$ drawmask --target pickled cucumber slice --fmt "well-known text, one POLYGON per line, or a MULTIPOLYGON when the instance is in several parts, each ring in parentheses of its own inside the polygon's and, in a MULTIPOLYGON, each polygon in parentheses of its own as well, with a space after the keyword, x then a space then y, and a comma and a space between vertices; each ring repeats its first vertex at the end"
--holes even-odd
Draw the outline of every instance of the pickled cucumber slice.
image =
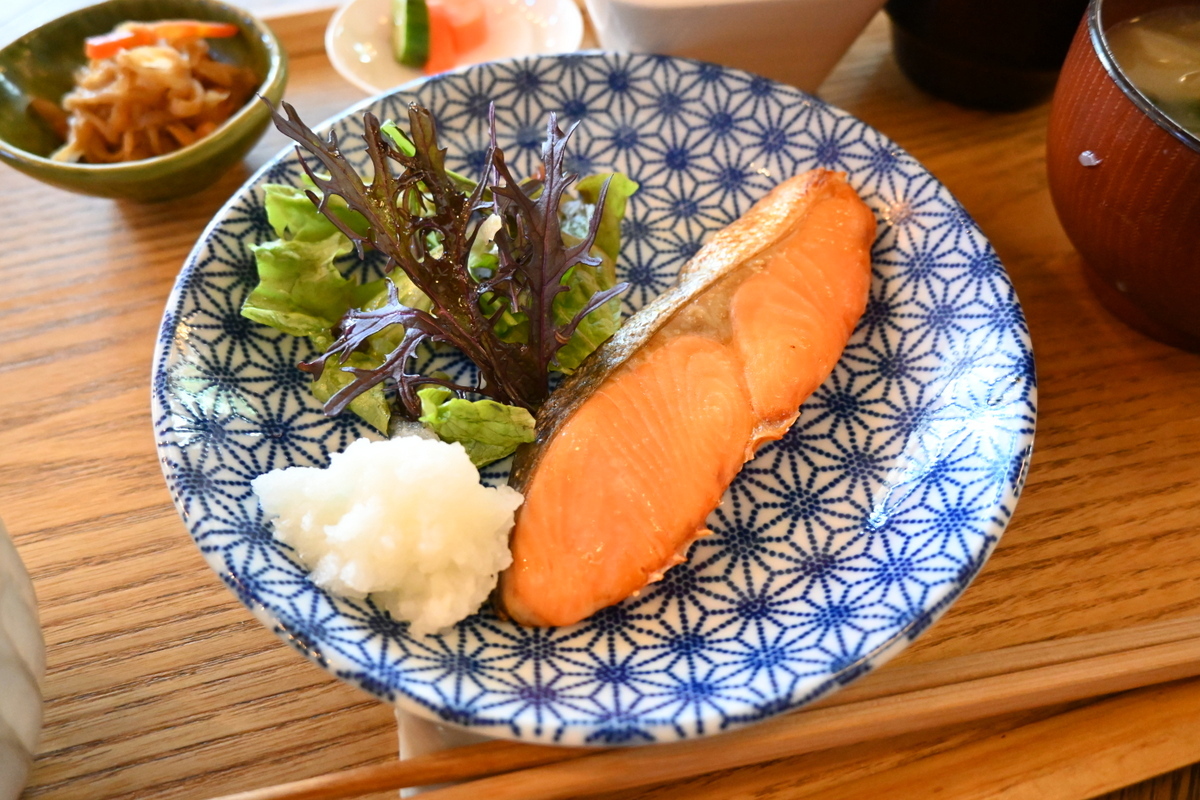
POLYGON ((428 8, 425 0, 393 0, 392 7, 393 27, 392 36, 394 56, 401 65, 417 68, 423 67, 429 59, 430 47, 430 29, 428 8))

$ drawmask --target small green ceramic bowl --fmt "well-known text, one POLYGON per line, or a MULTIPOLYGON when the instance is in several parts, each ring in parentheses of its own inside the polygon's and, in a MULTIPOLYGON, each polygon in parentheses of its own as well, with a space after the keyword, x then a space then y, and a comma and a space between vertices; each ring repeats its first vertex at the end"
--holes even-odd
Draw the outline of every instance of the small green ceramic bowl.
POLYGON ((191 145, 164 156, 116 164, 62 163, 48 158, 61 143, 46 124, 29 107, 29 97, 38 96, 57 102, 74 87, 73 73, 85 64, 84 39, 111 31, 120 22, 189 19, 235 23, 242 31, 237 37, 208 40, 216 59, 249 67, 261 78, 257 93, 279 104, 287 78, 287 58, 275 36, 263 23, 246 12, 215 0, 108 0, 57 19, 25 35, 0 51, 0 160, 40 180, 68 190, 98 196, 149 201, 181 196, 205 188, 241 160, 263 134, 270 118, 267 106, 255 97, 214 132, 191 145))

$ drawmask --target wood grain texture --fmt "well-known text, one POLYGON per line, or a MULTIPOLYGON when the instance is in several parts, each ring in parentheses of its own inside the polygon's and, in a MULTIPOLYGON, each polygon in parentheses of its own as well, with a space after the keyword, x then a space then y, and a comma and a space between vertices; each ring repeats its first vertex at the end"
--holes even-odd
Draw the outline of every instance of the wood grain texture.
MULTIPOLYGON (((715 770, 752 766, 796 755, 954 725, 991 716, 1081 700, 1145 684, 1131 682, 1120 662, 1140 663, 1163 680, 1195 675, 1200 666, 1200 640, 1193 639, 1159 646, 953 684, 784 715, 724 735, 650 747, 612 749, 599 754, 488 778, 432 792, 428 800, 567 800, 603 789, 626 792, 654 784, 685 780, 715 770), (1160 669, 1154 664, 1164 656, 1174 669, 1160 669)), ((1200 696, 1200 681, 1177 704, 1155 696, 1154 702, 1123 706, 1120 718, 1124 723, 1144 709, 1152 732, 1175 746, 1164 754, 1155 749, 1155 766, 1168 760, 1163 769, 1184 765, 1192 759, 1178 760, 1180 753, 1200 751, 1200 714, 1192 715, 1200 696), (1160 720, 1178 706, 1178 729, 1165 726, 1160 720)), ((1018 769, 1010 760, 1004 769, 981 770, 963 789, 1013 782, 1018 769)), ((897 790, 879 796, 906 796, 899 789, 926 785, 942 761, 954 766, 961 757, 955 751, 919 773, 916 779, 896 778, 897 790)), ((1053 732, 1076 727, 1085 739, 1095 719, 1084 716, 1077 722, 1055 722, 1053 732)), ((1121 739, 1099 740, 1093 735, 1089 741, 1113 750, 1121 739)), ((1065 768, 1057 762, 1046 762, 1045 771, 1065 768)), ((1155 773, 1144 768, 1133 777, 1142 778, 1155 773)), ((1048 737, 1040 732, 1029 749, 1048 737)), ((1029 776, 1044 783, 1044 773, 1029 776)))
MULTIPOLYGON (((588 795, 586 800, 624 800, 634 795, 640 800, 815 800, 942 797, 948 800, 965 800, 970 797, 1025 797, 1036 800, 1091 797, 1104 782, 1090 772, 1089 759, 1100 755, 1099 772, 1120 783, 1128 775, 1147 774, 1156 767, 1144 756, 1148 750, 1167 765, 1196 757, 1197 742, 1184 737, 1190 730, 1173 730, 1174 736, 1154 736, 1157 730, 1138 722, 1165 708, 1158 689, 1097 702, 1065 705, 991 718, 982 722, 925 731, 853 747, 840 748, 709 775, 633 794, 623 792, 588 795), (1091 746, 1109 736, 1107 752, 1071 744, 1089 737, 1091 746), (1017 752, 1018 745, 1032 743, 1034 752, 1017 752), (1119 715, 1126 714, 1122 729, 1119 715), (1061 786, 1064 794, 1052 793, 1061 786)), ((1200 796, 1200 766, 1193 766, 1096 798, 1100 800, 1197 800, 1200 796)), ((1181 708, 1167 708, 1163 719, 1171 726, 1192 727, 1196 722, 1181 708)), ((1194 701, 1195 683, 1188 689, 1194 701)))
POLYGON ((1076 800, 1121 787, 1130 777, 1145 778, 1188 764, 1200 755, 1200 681, 1191 680, 1132 692, 1016 727, 888 770, 845 782, 820 793, 821 800, 867 800, 874 798, 943 797, 958 800, 1076 800))
MULTIPOLYGON (((308 664, 254 621, 203 563, 169 502, 153 451, 149 413, 150 356, 166 296, 188 251, 213 213, 256 166, 283 146, 274 134, 255 150, 243 169, 196 196, 152 207, 66 195, 7 170, 0 185, 5 218, 0 244, 0 510, 34 578, 49 647, 46 729, 27 798, 189 798, 213 796, 394 758, 397 734, 390 710, 308 664)), ((930 168, 978 219, 1010 271, 1029 320, 1038 362, 1041 409, 1033 467, 1014 522, 975 584, 943 619, 897 660, 908 666, 1200 613, 1200 396, 1200 357, 1153 343, 1109 317, 1084 287, 1078 261, 1051 210, 1043 159, 1047 107, 1005 116, 967 111, 927 98, 903 81, 888 52, 886 20, 877 19, 823 88, 824 97, 884 131, 930 168)), ((943 751, 1043 717, 1041 711, 722 773, 666 787, 622 794, 622 798, 790 798, 943 751)), ((320 119, 361 98, 317 55, 296 57, 288 97, 308 118, 320 119)))
POLYGON ((1152 778, 1152 779, 1100 796, 1096 800, 1200 800, 1200 764, 1152 778))
POLYGON ((430 799, 445 797, 546 800, 620 788, 624 792, 670 780, 679 781, 738 766, 754 766, 774 760, 979 720, 1002 714, 1055 706, 1200 674, 1200 618, 1192 617, 1103 633, 1031 644, 883 670, 813 705, 803 713, 787 714, 718 738, 647 748, 615 749, 599 757, 596 750, 561 748, 496 741, 249 790, 219 800, 337 800, 358 796, 366 788, 379 790, 480 779, 473 783, 429 795, 430 799), (583 758, 585 763, 560 765, 489 779, 485 777, 583 758))

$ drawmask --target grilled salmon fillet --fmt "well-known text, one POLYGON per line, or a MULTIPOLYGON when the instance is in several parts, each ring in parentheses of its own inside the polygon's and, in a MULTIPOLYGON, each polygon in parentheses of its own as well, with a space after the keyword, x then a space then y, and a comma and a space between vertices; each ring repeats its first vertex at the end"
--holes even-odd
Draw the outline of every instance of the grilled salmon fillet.
POLYGON ((511 540, 514 563, 501 577, 499 597, 503 608, 515 621, 532 626, 566 626, 633 595, 684 559, 691 542, 708 533, 703 524, 743 464, 762 443, 782 437, 798 417, 800 404, 829 376, 866 305, 871 274, 870 252, 875 233, 875 216, 839 173, 815 169, 779 184, 744 215, 713 236, 681 272, 677 283, 633 316, 554 393, 538 414, 539 440, 518 450, 510 483, 526 495, 511 540))

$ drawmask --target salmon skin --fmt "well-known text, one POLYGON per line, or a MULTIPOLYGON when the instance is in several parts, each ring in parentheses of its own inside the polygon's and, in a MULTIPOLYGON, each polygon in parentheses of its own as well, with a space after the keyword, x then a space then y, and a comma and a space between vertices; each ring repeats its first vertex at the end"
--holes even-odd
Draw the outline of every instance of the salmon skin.
POLYGON ((685 558, 690 544, 707 533, 704 522, 742 466, 764 442, 782 437, 798 417, 800 405, 830 374, 865 307, 871 275, 870 252, 875 233, 875 216, 839 173, 815 169, 779 184, 740 218, 715 234, 682 270, 676 284, 638 312, 557 389, 538 412, 538 440, 517 451, 510 483, 525 495, 512 536, 513 565, 500 577, 499 600, 502 610, 519 623, 532 626, 566 626, 639 592, 685 558))

